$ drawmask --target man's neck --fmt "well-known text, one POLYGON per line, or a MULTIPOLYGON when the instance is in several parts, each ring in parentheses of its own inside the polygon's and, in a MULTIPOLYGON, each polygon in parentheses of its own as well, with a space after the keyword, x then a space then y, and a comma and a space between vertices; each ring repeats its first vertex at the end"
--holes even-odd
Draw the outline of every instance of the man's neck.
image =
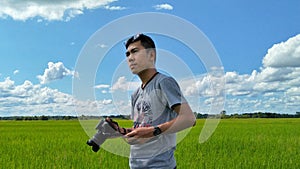
POLYGON ((142 71, 139 73, 138 74, 138 75, 142 82, 142 87, 144 87, 148 82, 157 72, 158 71, 154 68, 148 68, 150 69, 146 69, 142 71))

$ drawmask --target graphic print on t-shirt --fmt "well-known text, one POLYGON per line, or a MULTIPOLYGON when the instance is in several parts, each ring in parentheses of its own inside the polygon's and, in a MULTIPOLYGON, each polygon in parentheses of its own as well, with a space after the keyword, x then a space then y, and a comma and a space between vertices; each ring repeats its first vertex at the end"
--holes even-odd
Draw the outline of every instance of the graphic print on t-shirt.
POLYGON ((153 118, 153 113, 151 107, 151 101, 149 97, 145 96, 141 97, 137 100, 137 101, 134 108, 134 128, 141 127, 147 127, 152 126, 153 118))

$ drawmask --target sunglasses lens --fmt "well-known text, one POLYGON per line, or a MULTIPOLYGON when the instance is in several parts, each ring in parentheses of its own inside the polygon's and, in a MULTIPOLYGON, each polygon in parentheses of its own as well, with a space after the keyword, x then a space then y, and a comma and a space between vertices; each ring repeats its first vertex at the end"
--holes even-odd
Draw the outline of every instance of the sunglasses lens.
POLYGON ((139 38, 142 34, 139 33, 139 34, 134 35, 132 42, 133 41, 134 41, 139 38))

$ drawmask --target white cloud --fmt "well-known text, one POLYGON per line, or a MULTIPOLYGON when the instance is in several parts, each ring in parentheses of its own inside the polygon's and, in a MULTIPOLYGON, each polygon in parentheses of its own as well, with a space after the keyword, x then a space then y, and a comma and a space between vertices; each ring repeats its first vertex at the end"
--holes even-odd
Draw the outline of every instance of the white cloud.
POLYGON ((293 78, 295 78, 290 76, 290 75, 294 70, 294 68, 285 67, 277 68, 269 67, 265 67, 267 68, 262 69, 260 73, 258 75, 259 80, 265 82, 282 81, 289 80, 293 78))
POLYGON ((49 62, 48 64, 48 68, 46 69, 45 70, 43 75, 38 75, 37 77, 39 80, 41 84, 45 84, 55 80, 61 79, 67 76, 77 76, 77 74, 73 71, 70 70, 66 68, 62 62, 52 63, 54 62, 49 62))
MULTIPOLYGON (((227 99, 226 100, 226 105, 229 113, 253 112, 256 111, 266 111, 282 113, 294 113, 299 110, 300 104, 299 100, 300 96, 300 91, 299 87, 300 83, 300 55, 299 51, 300 45, 299 39, 300 35, 291 38, 286 41, 274 46, 268 50, 268 54, 264 58, 264 65, 259 71, 253 70, 251 74, 240 74, 237 72, 226 72, 224 76, 226 80, 225 90, 227 99)), ((186 96, 200 96, 201 101, 200 110, 206 109, 211 102, 212 98, 210 98, 212 79, 209 75, 204 75, 202 76, 197 76, 193 83, 192 80, 186 80, 186 82, 181 83, 183 91, 186 96)))
POLYGON ((156 10, 173 10, 173 6, 172 6, 169 4, 165 4, 167 3, 163 4, 160 4, 153 6, 156 10))
POLYGON ((19 70, 16 70, 12 73, 15 75, 19 73, 19 70))
POLYGON ((112 100, 110 99, 106 99, 108 100, 104 99, 102 102, 102 104, 107 105, 108 104, 112 104, 112 100))
POLYGON ((123 77, 119 77, 116 82, 112 85, 111 90, 113 91, 120 90, 125 91, 129 90, 127 91, 132 91, 136 89, 140 84, 140 82, 131 82, 127 81, 126 77, 122 76, 123 77))
POLYGON ((300 87, 293 87, 288 89, 287 89, 286 94, 287 98, 289 96, 300 96, 300 87))
POLYGON ((100 84, 93 87, 96 89, 102 90, 101 91, 101 93, 104 94, 108 93, 108 90, 110 90, 110 85, 102 84, 100 84))
POLYGON ((0 89, 2 92, 0 94, 4 94, 8 91, 12 89, 14 89, 14 81, 10 80, 10 77, 8 77, 3 81, 5 82, 0 82, 0 89))
POLYGON ((112 90, 126 90, 124 91, 128 90, 128 86, 129 82, 128 83, 125 77, 120 77, 114 85, 112 86, 112 90))
MULTIPOLYGON (((28 19, 38 17, 39 21, 41 17, 42 19, 51 21, 54 20, 63 20, 67 21, 76 16, 83 14, 85 9, 93 9, 108 5, 117 0, 78 0, 74 1, 66 0, 55 1, 47 0, 36 0, 18 1, 2 0, 0 3, 0 18, 5 18, 10 17, 16 20, 20 20, 24 21, 28 19)), ((113 7, 116 9, 118 7, 113 7)))
POLYGON ((15 85, 14 81, 10 80, 10 78, 6 78, 4 82, 0 82, 0 96, 1 100, 0 105, 0 111, 1 115, 37 115, 48 114, 55 113, 53 114, 62 113, 71 113, 70 110, 71 110, 67 103, 72 101, 71 97, 66 94, 62 93, 57 90, 54 90, 46 87, 42 87, 39 85, 33 85, 30 81, 26 80, 23 84, 19 85, 15 85))
POLYGON ((94 86, 94 88, 99 89, 105 89, 110 88, 110 85, 103 84, 99 84, 99 85, 94 86))
POLYGON ((204 76, 199 76, 195 78, 197 79, 185 79, 182 81, 178 81, 182 89, 184 95, 191 96, 195 96, 208 97, 215 96, 220 94, 220 89, 223 89, 216 86, 212 84, 216 84, 220 82, 220 84, 224 85, 225 83, 222 84, 222 79, 219 79, 211 75, 202 75, 204 76))
POLYGON ((106 48, 109 47, 105 44, 97 44, 96 47, 102 48, 106 48))
POLYGON ((104 6, 105 9, 113 11, 118 10, 123 10, 128 9, 126 7, 118 6, 111 6, 108 5, 104 6))
POLYGON ((111 99, 96 100, 92 101, 87 100, 83 101, 74 99, 72 95, 60 92, 56 89, 52 89, 48 87, 43 87, 38 84, 36 85, 31 82, 27 80, 22 84, 16 85, 14 81, 7 77, 4 81, 0 82, 0 116, 29 116, 52 115, 109 115, 109 113, 113 113, 117 111, 113 107, 111 99))
POLYGON ((299 34, 287 40, 287 41, 276 44, 271 47, 266 55, 263 60, 263 65, 266 67, 274 67, 278 68, 287 67, 300 67, 300 34, 299 34))

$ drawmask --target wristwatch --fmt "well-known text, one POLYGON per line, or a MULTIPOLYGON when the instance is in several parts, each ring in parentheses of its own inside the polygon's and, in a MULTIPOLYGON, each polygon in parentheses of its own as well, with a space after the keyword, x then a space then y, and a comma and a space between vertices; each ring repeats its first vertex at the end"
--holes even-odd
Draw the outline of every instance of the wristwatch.
POLYGON ((154 129, 153 135, 156 136, 157 136, 162 133, 161 129, 157 126, 155 126, 154 129))

